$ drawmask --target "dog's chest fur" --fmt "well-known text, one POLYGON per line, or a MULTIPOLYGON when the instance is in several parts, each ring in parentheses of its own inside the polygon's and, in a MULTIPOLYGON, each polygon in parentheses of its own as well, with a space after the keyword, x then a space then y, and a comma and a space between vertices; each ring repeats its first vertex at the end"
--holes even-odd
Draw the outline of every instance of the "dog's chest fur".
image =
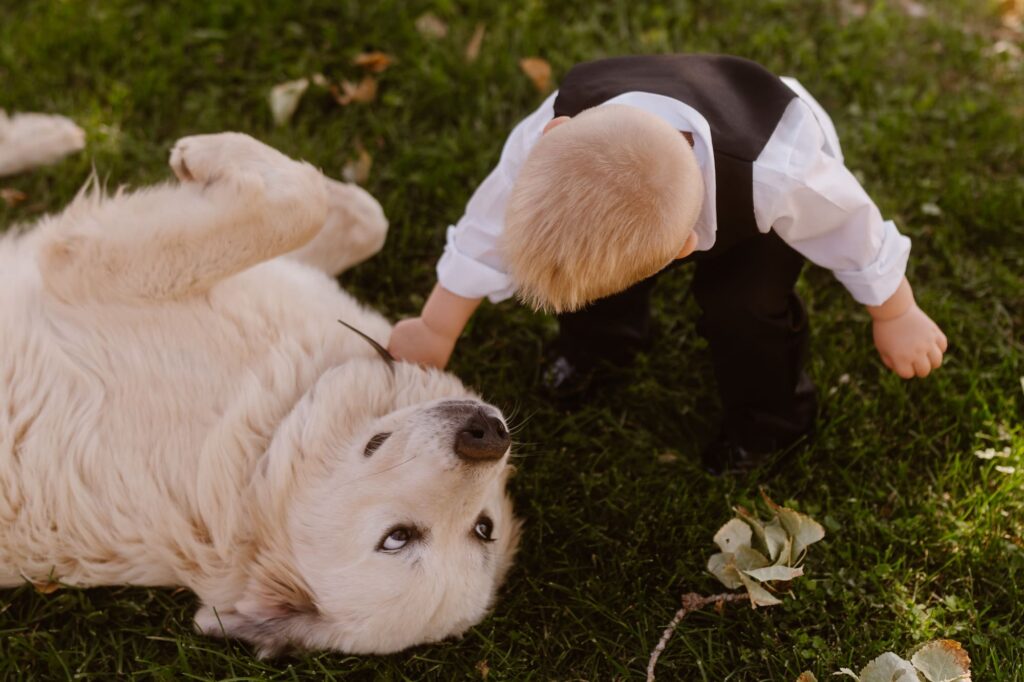
POLYGON ((80 585, 126 582, 148 585, 182 584, 184 574, 231 572, 249 531, 246 509, 260 501, 246 497, 250 472, 283 418, 324 370, 352 357, 373 355, 368 346, 335 321, 344 318, 378 339, 387 339, 388 324, 379 316, 362 308, 326 276, 310 268, 278 259, 224 280, 206 294, 180 301, 108 304, 60 302, 48 295, 33 252, 46 237, 46 230, 0 240, 0 271, 7 276, 0 298, 0 587, 53 578, 80 585))

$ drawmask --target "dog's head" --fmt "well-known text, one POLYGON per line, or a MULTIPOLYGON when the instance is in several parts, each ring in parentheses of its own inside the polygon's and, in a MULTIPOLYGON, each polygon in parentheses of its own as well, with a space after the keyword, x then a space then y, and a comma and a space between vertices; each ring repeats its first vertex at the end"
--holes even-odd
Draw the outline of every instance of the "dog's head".
POLYGON ((326 373, 295 409, 276 436, 253 486, 254 493, 267 496, 260 509, 262 539, 242 598, 214 614, 205 607, 196 618, 200 630, 240 637, 255 643, 264 656, 288 647, 339 650, 352 653, 386 653, 460 634, 484 617, 509 567, 518 542, 519 526, 505 491, 511 438, 500 410, 479 400, 450 375, 403 364, 390 369, 379 363, 357 361, 326 373))

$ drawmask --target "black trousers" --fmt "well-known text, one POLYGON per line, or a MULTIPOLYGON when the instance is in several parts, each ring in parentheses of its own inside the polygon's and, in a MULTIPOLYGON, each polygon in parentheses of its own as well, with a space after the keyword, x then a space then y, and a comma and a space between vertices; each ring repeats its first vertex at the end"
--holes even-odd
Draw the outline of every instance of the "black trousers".
MULTIPOLYGON (((794 289, 805 259, 773 232, 748 237, 719 251, 700 252, 678 263, 693 262, 696 268, 692 291, 702 311, 697 330, 709 342, 716 379, 724 410, 723 431, 749 449, 768 450, 786 446, 813 428, 816 411, 815 389, 803 371, 806 360, 809 334, 806 312, 794 289)), ((657 278, 664 275, 670 268, 618 294, 602 299, 579 311, 560 315, 560 351, 577 364, 586 366, 599 359, 622 365, 649 344, 651 333, 649 298, 657 278)))

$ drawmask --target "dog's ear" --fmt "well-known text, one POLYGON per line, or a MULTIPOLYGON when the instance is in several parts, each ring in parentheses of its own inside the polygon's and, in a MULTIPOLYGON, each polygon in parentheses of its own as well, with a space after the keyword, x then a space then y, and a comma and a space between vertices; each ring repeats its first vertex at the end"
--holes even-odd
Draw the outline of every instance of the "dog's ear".
POLYGON ((239 638, 256 646, 258 657, 262 659, 276 656, 291 648, 302 648, 306 634, 314 628, 321 616, 310 592, 301 579, 285 567, 271 562, 258 562, 254 573, 249 579, 243 597, 232 606, 222 610, 204 604, 195 615, 196 629, 206 635, 239 638))

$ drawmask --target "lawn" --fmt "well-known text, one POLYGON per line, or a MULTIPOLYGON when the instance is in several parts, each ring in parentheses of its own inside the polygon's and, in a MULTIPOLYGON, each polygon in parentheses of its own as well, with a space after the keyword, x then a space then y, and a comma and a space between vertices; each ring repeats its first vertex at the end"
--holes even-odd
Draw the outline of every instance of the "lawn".
POLYGON ((887 649, 901 653, 935 636, 957 639, 970 651, 977 680, 1024 680, 1024 281, 1024 79, 1020 33, 1001 25, 998 7, 983 0, 665 0, 561 0, 413 2, 330 0, 261 3, 225 0, 5 0, 0 7, 0 108, 69 114, 88 131, 88 150, 56 166, 0 181, 28 195, 17 207, 0 206, 0 226, 30 220, 65 205, 93 169, 111 185, 139 185, 166 178, 166 153, 179 135, 226 130, 246 131, 337 176, 362 148, 374 161, 366 185, 383 203, 392 227, 384 253, 344 277, 344 286, 393 318, 415 314, 431 286, 445 231, 497 158, 506 132, 543 99, 517 63, 524 56, 550 61, 555 82, 576 61, 612 54, 675 51, 729 51, 798 77, 833 115, 848 160, 881 208, 915 241, 908 274, 922 306, 946 330, 951 346, 943 367, 929 379, 904 382, 883 368, 871 344, 869 318, 827 271, 808 267, 799 286, 813 320, 811 374, 821 391, 822 417, 817 438, 776 476, 716 480, 700 472, 696 456, 715 428, 717 408, 705 343, 696 335, 686 267, 661 281, 656 298, 659 340, 638 364, 633 385, 568 414, 545 402, 538 391, 544 348, 557 329, 553 320, 509 302, 482 307, 461 342, 451 369, 515 418, 520 459, 512 490, 527 525, 521 555, 493 615, 462 639, 376 659, 318 652, 261 663, 246 646, 192 635, 193 596, 185 592, 123 588, 36 594, 29 586, 0 594, 0 679, 66 678, 603 680, 639 678, 682 593, 722 591, 705 569, 715 530, 763 489, 821 520, 829 535, 809 551, 805 571, 781 606, 755 610, 736 604, 685 618, 659 664, 659 680, 791 680, 807 668, 823 679, 842 666, 858 668, 887 649), (265 99, 270 86, 320 72, 333 82, 361 78, 352 58, 366 49, 381 49, 397 59, 379 78, 375 101, 340 106, 326 91, 311 87, 289 125, 275 128, 265 99), (448 26, 444 38, 426 36, 414 24, 428 10, 448 26), (466 47, 479 23, 486 31, 477 60, 466 60, 466 47), (1009 445, 1011 459, 985 461, 973 453, 1009 445))

